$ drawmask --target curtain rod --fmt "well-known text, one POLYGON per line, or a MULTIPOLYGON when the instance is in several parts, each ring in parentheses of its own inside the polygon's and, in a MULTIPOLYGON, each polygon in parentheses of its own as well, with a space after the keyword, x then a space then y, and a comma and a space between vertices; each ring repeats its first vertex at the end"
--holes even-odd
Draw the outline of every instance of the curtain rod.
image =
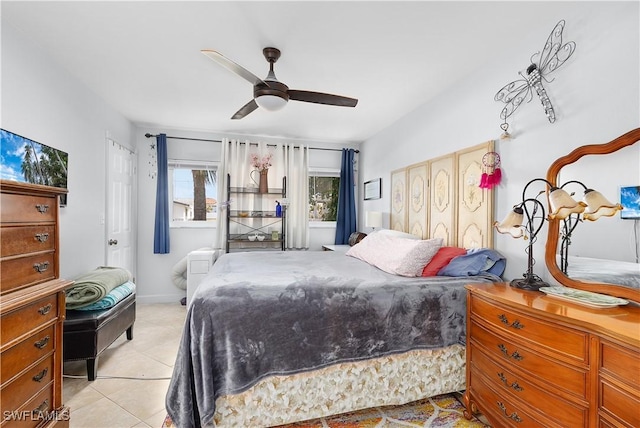
MULTIPOLYGON (((214 142, 221 143, 221 140, 203 139, 196 138, 180 137, 168 136, 165 138, 172 139, 189 140, 193 141, 197 141, 214 142)), ((336 151, 341 151, 341 149, 325 148, 309 147, 310 150, 315 150, 336 151)), ((157 137, 157 135, 149 134, 151 133, 146 133, 145 136, 146 138, 157 137)), ((267 144, 267 146, 275 147, 275 145, 271 144, 267 144)), ((359 150, 355 149, 354 150, 355 153, 359 153, 359 150)), ((240 142, 243 144, 245 142, 240 142)))

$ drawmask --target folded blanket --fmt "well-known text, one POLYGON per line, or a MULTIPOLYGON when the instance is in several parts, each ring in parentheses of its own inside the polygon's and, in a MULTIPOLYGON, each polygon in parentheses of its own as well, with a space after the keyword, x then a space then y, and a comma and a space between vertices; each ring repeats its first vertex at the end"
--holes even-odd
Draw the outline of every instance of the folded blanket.
POLYGON ((501 277, 504 272, 506 265, 506 259, 503 255, 496 251, 488 248, 481 248, 477 249, 469 249, 466 255, 461 255, 454 258, 436 274, 439 276, 453 276, 457 277, 466 276, 477 276, 486 273, 501 277))
POLYGON ((66 290, 66 309, 73 309, 87 305, 98 301, 102 299, 112 290, 116 287, 132 279, 130 274, 126 269, 115 267, 99 267, 92 271, 75 279, 75 283, 71 287, 66 290))
POLYGON ((123 284, 114 288, 102 299, 86 306, 76 307, 73 309, 84 311, 103 310, 111 308, 130 295, 135 291, 135 283, 128 281, 123 284))

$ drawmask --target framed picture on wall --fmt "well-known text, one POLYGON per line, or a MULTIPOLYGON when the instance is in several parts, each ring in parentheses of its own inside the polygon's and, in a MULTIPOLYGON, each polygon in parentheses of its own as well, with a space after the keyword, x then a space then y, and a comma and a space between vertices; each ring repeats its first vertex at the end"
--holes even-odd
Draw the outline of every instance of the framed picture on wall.
POLYGON ((376 178, 378 179, 370 180, 364 183, 364 200, 368 200, 379 199, 381 198, 381 178, 376 178))

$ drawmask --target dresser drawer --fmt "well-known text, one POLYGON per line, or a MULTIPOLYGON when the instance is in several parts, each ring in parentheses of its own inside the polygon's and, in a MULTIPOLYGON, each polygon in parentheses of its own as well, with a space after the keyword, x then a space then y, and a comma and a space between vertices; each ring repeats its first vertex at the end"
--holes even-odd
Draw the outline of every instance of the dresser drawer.
POLYGON ((14 411, 19 408, 53 379, 54 361, 54 355, 50 356, 26 371, 16 379, 7 385, 3 386, 0 393, 2 397, 1 409, 3 416, 8 411, 14 411))
POLYGON ((501 427, 522 427, 559 428, 562 426, 545 420, 532 411, 533 407, 518 404, 502 394, 499 394, 487 385, 482 378, 476 377, 474 384, 469 389, 471 393, 472 399, 477 405, 479 409, 491 422, 492 426, 501 427))
POLYGON ((56 278, 55 259, 55 252, 50 252, 35 255, 0 261, 0 294, 4 294, 8 292, 54 279, 56 278))
POLYGON ((636 391, 640 393, 640 353, 625 349, 613 344, 601 341, 601 374, 609 375, 628 385, 633 387, 636 391))
POLYGON ((586 426, 588 418, 588 409, 584 406, 562 400, 553 394, 555 387, 551 385, 552 391, 546 391, 529 382, 521 376, 513 373, 504 366, 497 363, 475 346, 469 348, 472 368, 471 385, 475 384, 475 379, 482 373, 485 383, 491 385, 493 389, 499 392, 501 396, 514 397, 528 403, 547 416, 564 426, 586 426))
POLYGON ((600 402, 599 404, 600 410, 611 415, 616 415, 617 418, 623 421, 630 427, 640 427, 640 398, 632 396, 613 385, 604 381, 600 383, 600 402))
POLYGON ((1 193, 0 196, 0 204, 3 208, 0 211, 0 222, 5 223, 19 223, 42 222, 55 222, 57 215, 57 198, 52 197, 12 194, 1 193))
POLYGON ((42 359, 53 352, 55 343, 55 326, 51 326, 36 333, 10 348, 2 352, 0 356, 0 383, 3 385, 8 381, 20 374, 35 361, 42 359))
POLYGON ((55 225, 43 225, 37 226, 4 227, 0 228, 0 256, 4 257, 43 251, 54 250, 56 241, 55 230, 55 225))
POLYGON ((53 411, 54 385, 52 381, 50 384, 45 387, 36 395, 15 412, 10 415, 3 415, 4 420, 1 428, 33 428, 44 425, 45 421, 55 415, 53 411))
POLYGON ((536 353, 525 347, 514 344, 510 341, 479 326, 475 321, 470 324, 470 332, 472 339, 472 345, 477 345, 483 349, 491 359, 495 360, 498 364, 513 371, 519 371, 526 374, 532 380, 541 385, 552 385, 556 388, 564 390, 582 399, 586 399, 587 393, 587 373, 583 370, 563 364, 536 353))
POLYGON ((559 354, 571 360, 587 363, 588 347, 587 334, 542 321, 529 316, 517 313, 473 296, 471 300, 471 313, 496 328, 504 331, 510 335, 536 344, 541 347, 542 352, 555 356, 559 354))
POLYGON ((1 319, 3 339, 5 343, 8 338, 17 338, 39 328, 49 322, 56 319, 58 315, 58 294, 52 294, 19 309, 3 314, 1 319))

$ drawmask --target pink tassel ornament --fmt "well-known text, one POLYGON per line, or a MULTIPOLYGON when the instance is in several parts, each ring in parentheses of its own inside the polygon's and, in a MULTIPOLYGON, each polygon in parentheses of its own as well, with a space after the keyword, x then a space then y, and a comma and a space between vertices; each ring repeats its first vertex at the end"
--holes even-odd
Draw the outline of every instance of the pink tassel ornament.
POLYGON ((483 156, 482 161, 484 167, 484 171, 482 175, 480 180, 479 187, 485 189, 490 189, 497 185, 501 182, 502 174, 500 168, 500 155, 496 152, 488 152, 483 156))
POLYGON ((481 176, 481 181, 480 179, 479 187, 485 189, 483 188, 488 188, 488 174, 485 172, 483 172, 481 176))
POLYGON ((494 177, 493 182, 494 180, 494 185, 496 185, 500 184, 502 176, 501 171, 501 170, 498 166, 495 170, 493 175, 494 177))

